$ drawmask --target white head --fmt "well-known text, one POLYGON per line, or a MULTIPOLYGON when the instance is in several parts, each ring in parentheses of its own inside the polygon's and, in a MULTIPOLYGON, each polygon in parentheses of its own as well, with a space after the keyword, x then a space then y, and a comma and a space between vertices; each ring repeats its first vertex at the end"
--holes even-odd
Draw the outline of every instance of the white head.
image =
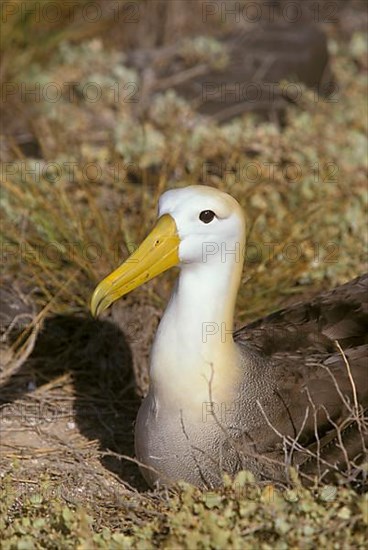
MULTIPOLYGON (((239 286, 245 241, 245 223, 242 209, 235 199, 223 192, 206 186, 194 185, 168 191, 161 196, 159 203, 158 220, 155 227, 139 247, 126 262, 105 278, 97 287, 92 298, 91 307, 93 314, 98 314, 120 297, 173 266, 191 267, 217 264, 217 267, 227 268, 228 276, 223 278, 225 284, 231 273, 234 289, 239 286), (239 269, 233 269, 235 263, 239 269)), ((216 272, 212 271, 212 275, 216 276, 216 272)))
POLYGON ((168 214, 174 219, 180 241, 178 253, 180 264, 206 263, 223 260, 227 253, 231 254, 236 249, 240 263, 244 251, 245 231, 245 222, 243 212, 238 202, 228 194, 213 188, 201 185, 193 185, 187 187, 170 190, 164 193, 159 199, 158 217, 168 214))

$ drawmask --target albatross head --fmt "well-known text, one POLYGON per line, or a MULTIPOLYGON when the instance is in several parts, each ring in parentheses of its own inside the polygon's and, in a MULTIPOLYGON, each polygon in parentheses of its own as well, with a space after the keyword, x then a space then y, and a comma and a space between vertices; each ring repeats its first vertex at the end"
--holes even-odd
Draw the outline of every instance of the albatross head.
POLYGON ((154 228, 136 251, 119 267, 98 284, 92 297, 91 310, 93 315, 98 315, 110 306, 117 299, 173 266, 185 267, 203 263, 212 264, 226 261, 227 254, 238 255, 238 263, 243 252, 245 236, 245 224, 242 209, 235 199, 226 193, 207 186, 195 185, 167 191, 159 199, 158 220, 154 228))

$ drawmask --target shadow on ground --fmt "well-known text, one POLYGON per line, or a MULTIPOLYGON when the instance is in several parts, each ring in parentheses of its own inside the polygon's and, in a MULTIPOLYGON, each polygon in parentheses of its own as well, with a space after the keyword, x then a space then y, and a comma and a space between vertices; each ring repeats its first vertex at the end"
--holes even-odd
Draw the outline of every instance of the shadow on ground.
MULTIPOLYGON (((134 457, 134 422, 140 401, 136 393, 132 365, 132 357, 130 347, 122 331, 114 324, 108 321, 100 321, 84 316, 59 315, 46 319, 32 353, 27 360, 0 390, 0 404, 11 403, 27 396, 34 387, 42 399, 54 401, 58 380, 60 380, 60 411, 64 403, 72 403, 75 422, 81 434, 90 440, 97 440, 101 451, 111 452, 134 457), (63 374, 71 374, 72 384, 63 382, 63 374)), ((103 466, 137 489, 144 486, 135 463, 112 456, 101 457, 103 466)))

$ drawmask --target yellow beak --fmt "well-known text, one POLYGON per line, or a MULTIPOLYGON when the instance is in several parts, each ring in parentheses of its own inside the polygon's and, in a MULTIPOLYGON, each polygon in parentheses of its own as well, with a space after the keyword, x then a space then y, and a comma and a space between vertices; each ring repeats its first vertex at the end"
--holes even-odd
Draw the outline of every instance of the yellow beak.
POLYGON ((178 251, 180 242, 175 221, 168 213, 159 218, 154 228, 134 253, 120 266, 99 283, 93 294, 90 308, 93 316, 97 316, 110 306, 111 304, 124 295, 163 272, 172 267, 179 264, 179 258, 178 251))

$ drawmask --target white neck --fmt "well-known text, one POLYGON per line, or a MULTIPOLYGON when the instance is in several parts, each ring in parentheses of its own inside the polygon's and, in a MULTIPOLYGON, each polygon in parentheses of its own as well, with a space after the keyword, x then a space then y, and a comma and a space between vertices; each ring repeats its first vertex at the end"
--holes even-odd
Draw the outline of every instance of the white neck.
POLYGON ((222 262, 220 257, 207 263, 184 264, 167 308, 158 329, 152 350, 150 374, 151 380, 151 391, 158 400, 171 401, 179 404, 181 399, 198 401, 228 398, 229 388, 234 387, 234 377, 237 377, 239 369, 239 353, 232 338, 234 308, 242 270, 242 261, 237 258, 229 256, 222 262))

